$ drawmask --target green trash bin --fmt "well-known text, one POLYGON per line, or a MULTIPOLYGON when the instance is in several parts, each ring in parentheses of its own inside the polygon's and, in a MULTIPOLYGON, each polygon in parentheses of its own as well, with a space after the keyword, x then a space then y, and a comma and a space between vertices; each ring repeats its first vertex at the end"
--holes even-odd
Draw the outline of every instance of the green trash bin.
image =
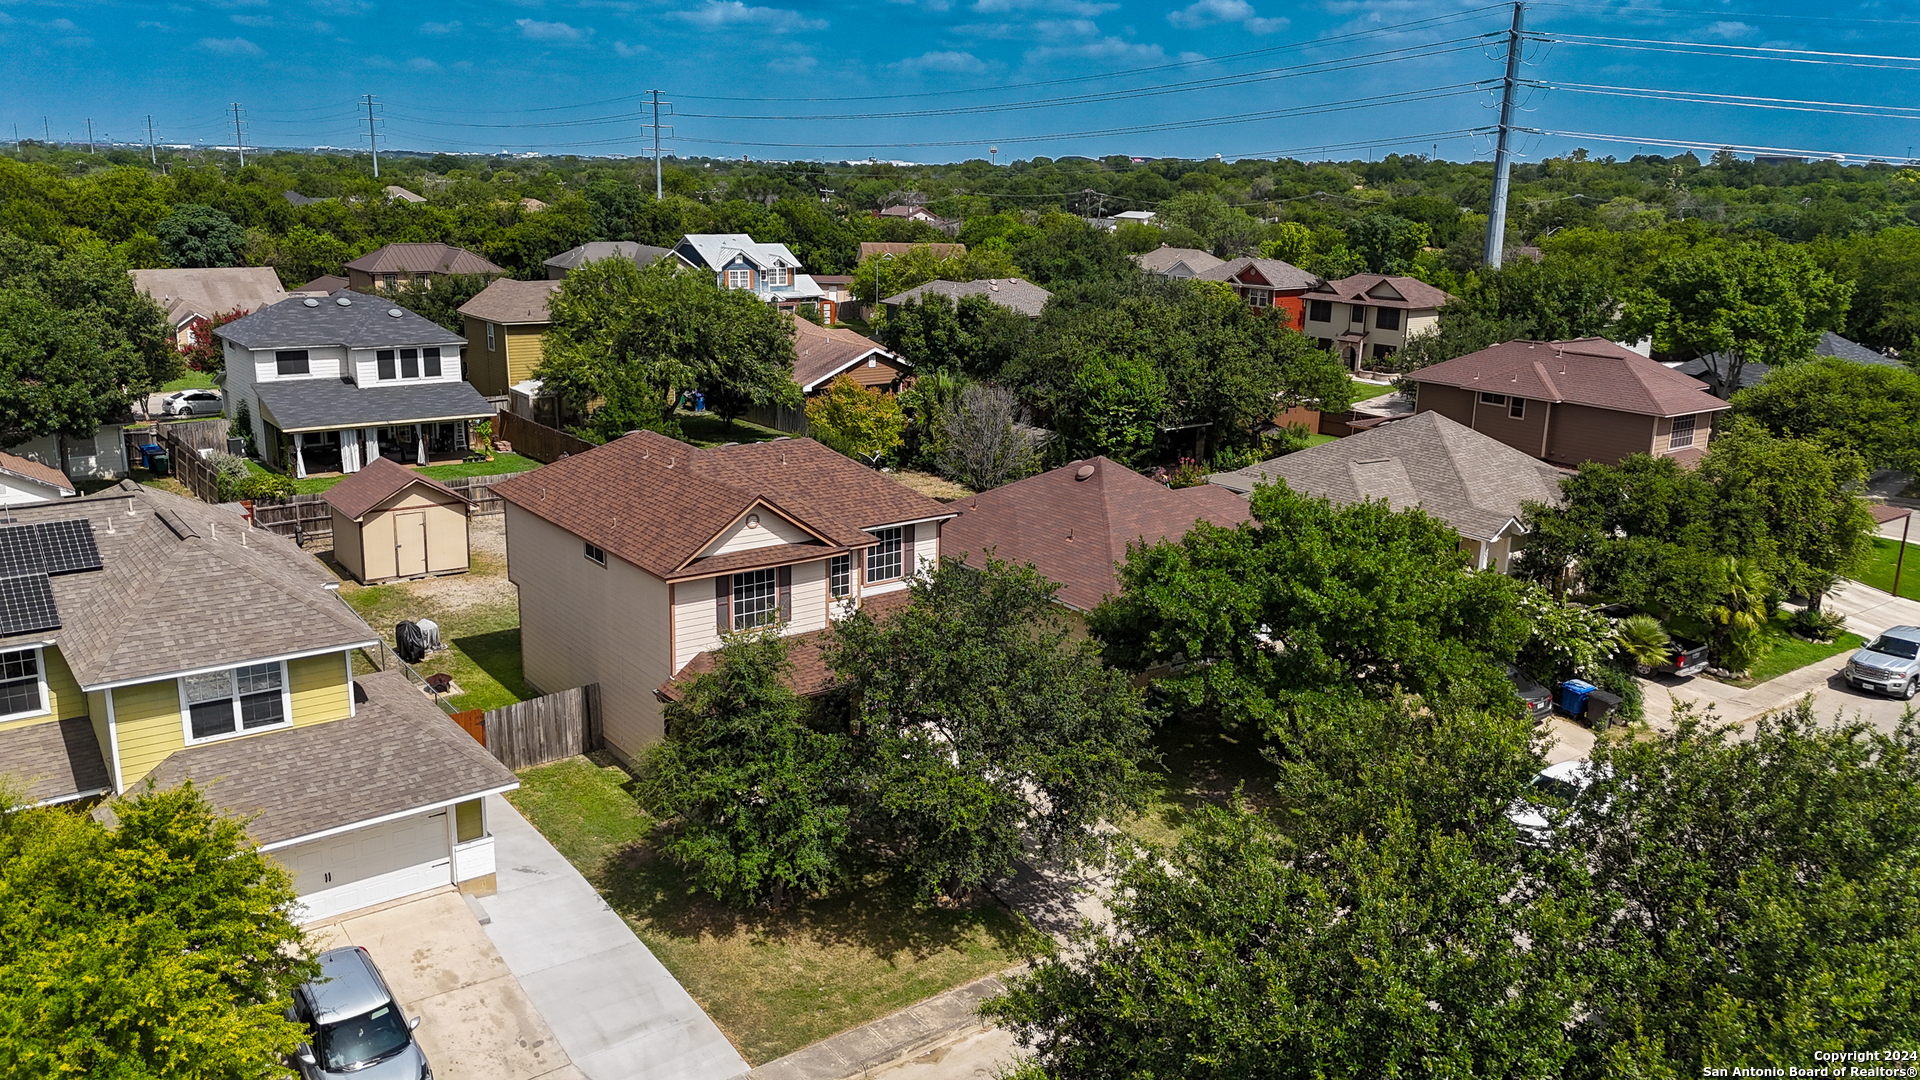
POLYGON ((170 475, 170 455, 165 449, 148 455, 148 468, 155 476, 165 477, 170 475))

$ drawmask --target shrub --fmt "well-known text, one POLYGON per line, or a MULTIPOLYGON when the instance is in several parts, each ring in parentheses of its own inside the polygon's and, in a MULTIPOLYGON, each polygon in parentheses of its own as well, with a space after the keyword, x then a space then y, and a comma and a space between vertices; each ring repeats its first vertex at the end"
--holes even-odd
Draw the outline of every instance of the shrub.
POLYGON ((1823 610, 1817 611, 1809 608, 1797 611, 1787 619, 1788 630, 1801 637, 1817 642, 1831 642, 1846 631, 1846 617, 1837 613, 1823 610))
POLYGON ((1616 664, 1601 664, 1589 671, 1588 678, 1598 688, 1617 695, 1622 699, 1614 714, 1616 719, 1625 722, 1636 722, 1644 719, 1644 698, 1642 685, 1631 670, 1616 664))
POLYGON ((1661 667, 1665 664, 1671 641, 1670 635, 1654 617, 1644 614, 1635 614, 1622 619, 1617 626, 1622 650, 1639 664, 1649 668, 1661 667))
POLYGON ((235 455, 217 454, 209 460, 215 471, 217 497, 223 502, 250 499, 291 497, 295 492, 294 480, 283 475, 256 470, 245 459, 235 455))
POLYGON ((1182 457, 1176 470, 1168 474, 1167 480, 1170 488, 1178 489, 1196 487, 1206 483, 1208 473, 1205 467, 1192 458, 1182 457))

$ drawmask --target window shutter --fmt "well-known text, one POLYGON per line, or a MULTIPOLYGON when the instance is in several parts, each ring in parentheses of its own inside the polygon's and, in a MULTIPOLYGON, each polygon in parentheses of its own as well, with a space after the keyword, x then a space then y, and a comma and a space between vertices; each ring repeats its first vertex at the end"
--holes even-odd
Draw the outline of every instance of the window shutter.
POLYGON ((722 576, 714 579, 715 586, 716 628, 723 634, 731 630, 731 615, 730 611, 731 591, 730 577, 722 576))
POLYGON ((780 621, 791 621, 792 615, 791 592, 791 566, 782 566, 777 569, 777 602, 780 621))
POLYGON ((915 557, 915 525, 909 524, 902 527, 902 578, 910 578, 916 575, 917 568, 915 557))

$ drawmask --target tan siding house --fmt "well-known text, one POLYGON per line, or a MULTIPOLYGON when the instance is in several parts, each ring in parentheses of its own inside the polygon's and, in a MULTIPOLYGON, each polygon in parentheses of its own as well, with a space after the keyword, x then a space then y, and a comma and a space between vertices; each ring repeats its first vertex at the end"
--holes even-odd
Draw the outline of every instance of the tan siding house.
POLYGON ((469 568, 469 516, 473 504, 467 497, 388 459, 381 457, 324 493, 331 512, 337 562, 362 584, 466 572, 469 568))
POLYGON ((549 323, 549 302, 561 286, 551 281, 520 281, 499 277, 457 310, 465 319, 467 379, 482 395, 492 398, 507 396, 511 386, 531 379, 542 358, 542 336, 549 323))

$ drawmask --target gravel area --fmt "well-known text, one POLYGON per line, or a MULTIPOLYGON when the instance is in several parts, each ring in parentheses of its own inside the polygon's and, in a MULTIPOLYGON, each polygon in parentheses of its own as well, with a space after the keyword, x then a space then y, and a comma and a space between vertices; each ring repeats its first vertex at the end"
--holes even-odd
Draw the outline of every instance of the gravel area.
MULTIPOLYGON (((470 571, 466 573, 386 584, 378 587, 402 589, 419 598, 428 609, 446 612, 469 608, 517 605, 517 588, 507 577, 506 541, 503 515, 472 517, 469 532, 470 571)), ((323 561, 344 581, 351 580, 337 564, 329 550, 321 554, 323 561)))

